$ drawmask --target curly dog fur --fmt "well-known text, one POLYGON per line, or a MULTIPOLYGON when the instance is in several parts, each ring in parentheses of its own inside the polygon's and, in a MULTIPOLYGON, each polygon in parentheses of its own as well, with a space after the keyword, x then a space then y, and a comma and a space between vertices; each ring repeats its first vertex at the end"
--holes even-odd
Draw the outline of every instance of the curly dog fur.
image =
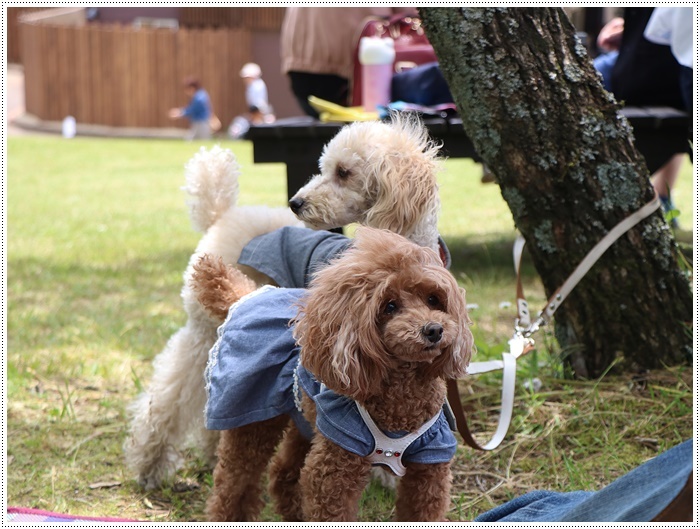
MULTIPOLYGON (((316 275, 295 320, 294 335, 301 348, 300 363, 329 388, 363 405, 382 431, 415 431, 439 411, 446 395, 445 380, 465 375, 473 347, 463 290, 442 265, 438 255, 386 230, 359 228, 353 246, 316 275)), ((223 432, 218 451, 218 463, 214 472, 214 490, 207 504, 207 514, 210 521, 253 521, 262 507, 260 480, 270 460, 270 493, 280 514, 288 521, 354 521, 357 515, 360 496, 370 476, 370 460, 347 451, 317 433, 310 442, 304 439, 288 417, 282 416, 223 432)), ((405 476, 399 481, 396 514, 397 521, 442 521, 448 507, 451 476, 449 463, 407 463, 405 476)), ((234 291, 233 285, 246 281, 244 275, 214 258, 204 256, 195 268, 192 285, 204 307, 218 317, 222 305, 236 300, 248 287, 234 291)), ((303 412, 311 424, 316 424, 313 401, 302 391, 303 412)))
POLYGON ((437 249, 437 215, 439 207, 436 179, 438 167, 437 146, 429 140, 426 130, 416 118, 394 117, 391 123, 354 123, 343 128, 325 148, 320 163, 321 171, 289 202, 297 217, 288 209, 237 205, 239 165, 230 151, 216 147, 209 150, 201 149, 186 166, 186 191, 191 195, 190 216, 195 229, 204 232, 184 274, 184 283, 181 295, 187 319, 185 325, 172 336, 161 353, 154 358, 152 378, 146 390, 129 406, 130 432, 124 446, 127 465, 137 476, 139 483, 147 489, 155 488, 171 477, 182 461, 181 448, 191 436, 210 463, 214 464, 218 433, 205 431, 201 413, 206 399, 202 378, 209 351, 216 340, 218 318, 206 313, 194 298, 190 284, 194 264, 205 254, 221 257, 225 263, 236 266, 257 285, 269 283, 270 279, 251 268, 237 265, 242 248, 254 237, 288 225, 301 225, 301 221, 313 228, 335 227, 355 222, 391 230, 406 236, 423 246, 437 249))

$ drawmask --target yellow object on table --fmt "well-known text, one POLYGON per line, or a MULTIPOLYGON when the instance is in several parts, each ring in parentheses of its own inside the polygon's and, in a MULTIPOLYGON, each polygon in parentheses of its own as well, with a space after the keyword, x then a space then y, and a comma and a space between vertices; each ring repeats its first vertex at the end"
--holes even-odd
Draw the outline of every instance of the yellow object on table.
POLYGON ((342 122, 367 121, 377 120, 379 116, 377 112, 366 112, 361 106, 353 107, 345 107, 310 95, 308 98, 309 104, 319 113, 320 121, 325 122, 339 121, 342 122))

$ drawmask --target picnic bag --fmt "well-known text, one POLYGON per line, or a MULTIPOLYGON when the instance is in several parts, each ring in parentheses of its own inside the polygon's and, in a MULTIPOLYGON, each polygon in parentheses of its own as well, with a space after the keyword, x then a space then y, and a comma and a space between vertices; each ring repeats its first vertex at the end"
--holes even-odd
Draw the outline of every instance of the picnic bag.
POLYGON ((449 87, 441 71, 437 62, 430 62, 394 74, 391 83, 391 100, 415 104, 427 107, 433 107, 450 103, 454 103, 449 87))
POLYGON ((359 42, 362 37, 390 38, 394 40, 395 57, 394 64, 395 71, 400 71, 423 64, 437 61, 436 55, 423 29, 419 18, 405 15, 396 15, 388 19, 370 18, 366 20, 357 39, 354 51, 353 60, 354 67, 352 85, 352 106, 362 106, 362 66, 359 61, 359 42))

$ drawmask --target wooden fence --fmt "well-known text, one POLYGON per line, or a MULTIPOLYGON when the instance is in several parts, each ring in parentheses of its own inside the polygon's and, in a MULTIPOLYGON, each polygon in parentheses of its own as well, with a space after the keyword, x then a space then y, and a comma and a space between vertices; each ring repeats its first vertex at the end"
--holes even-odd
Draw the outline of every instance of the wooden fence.
MULTIPOLYGON (((178 17, 181 27, 190 28, 225 28, 243 28, 253 31, 259 30, 268 31, 280 31, 286 8, 282 7, 179 7, 178 12, 178 17)), ((21 51, 19 29, 19 17, 24 14, 41 11, 50 11, 58 8, 40 7, 6 7, 6 57, 8 63, 21 63, 21 51)))
POLYGON ((19 20, 20 16, 28 13, 40 11, 47 11, 53 9, 44 7, 35 8, 19 7, 6 7, 6 57, 7 63, 21 63, 21 48, 20 43, 19 20))
POLYGON ((182 80, 189 75, 198 77, 209 94, 215 111, 225 126, 237 115, 245 112, 244 86, 239 76, 240 67, 251 57, 251 32, 246 29, 140 29, 119 25, 102 25, 62 26, 36 22, 27 17, 20 22, 21 43, 25 77, 25 104, 27 112, 47 121, 59 121, 68 115, 74 116, 79 123, 124 127, 154 127, 187 126, 184 121, 174 122, 167 117, 168 108, 186 105, 187 99, 183 91, 182 80))
POLYGON ((251 30, 260 30, 279 31, 284 17, 285 7, 208 7, 204 8, 180 7, 179 16, 181 25, 188 27, 214 27, 245 28, 251 30))

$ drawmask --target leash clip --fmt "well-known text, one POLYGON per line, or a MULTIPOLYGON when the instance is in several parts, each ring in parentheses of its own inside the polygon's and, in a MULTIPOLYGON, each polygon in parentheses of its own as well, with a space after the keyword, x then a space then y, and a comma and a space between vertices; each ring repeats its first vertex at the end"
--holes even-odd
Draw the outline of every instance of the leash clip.
POLYGON ((517 358, 525 354, 534 348, 534 339, 525 336, 521 331, 516 328, 516 330, 512 338, 508 342, 510 355, 517 358))
POLYGON ((517 319, 514 326, 514 333, 512 337, 509 341, 510 354, 517 358, 529 352, 535 348, 535 342, 532 336, 543 326, 547 323, 541 312, 535 321, 526 326, 520 326, 521 320, 517 319))
POLYGON ((528 339, 547 323, 546 319, 543 316, 541 312, 535 321, 525 326, 521 326, 521 319, 516 319, 514 327, 514 335, 520 335, 527 339, 528 339))

